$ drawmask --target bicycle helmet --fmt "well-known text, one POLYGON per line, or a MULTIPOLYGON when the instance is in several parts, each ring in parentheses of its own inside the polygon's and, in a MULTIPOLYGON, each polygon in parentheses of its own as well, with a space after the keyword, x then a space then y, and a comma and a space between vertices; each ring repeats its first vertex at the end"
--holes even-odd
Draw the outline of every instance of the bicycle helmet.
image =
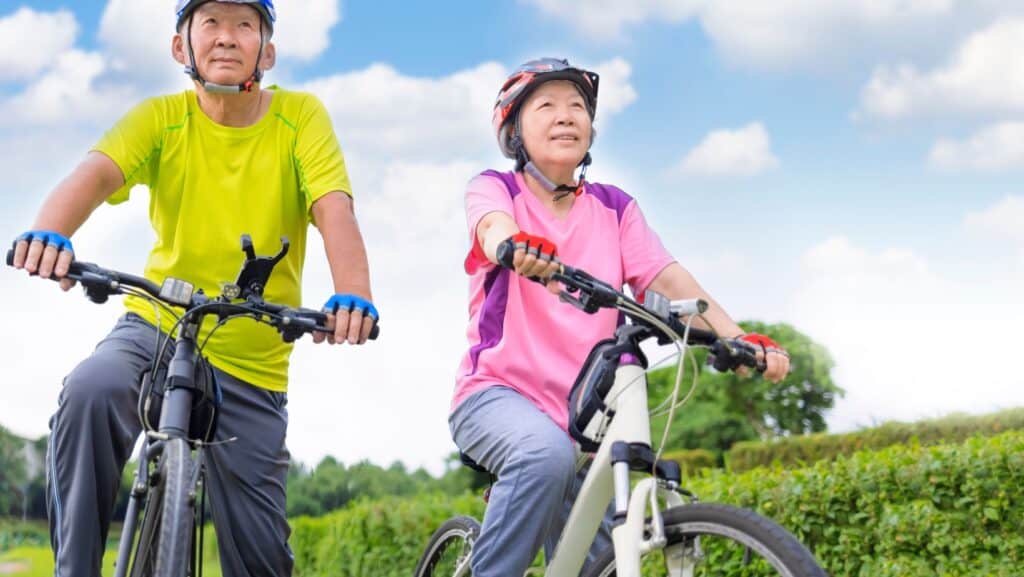
POLYGON ((178 0, 176 8, 176 29, 180 34, 185 24, 185 38, 189 56, 189 65, 185 67, 185 73, 201 85, 208 91, 222 93, 250 92, 254 84, 261 81, 263 73, 258 63, 262 55, 265 42, 262 26, 260 30, 260 47, 257 59, 257 64, 252 76, 244 82, 238 85, 224 85, 208 82, 201 77, 196 66, 190 35, 191 31, 190 20, 196 8, 208 2, 214 1, 223 3, 246 4, 251 6, 259 12, 264 23, 272 36, 276 15, 273 0, 178 0))
POLYGON ((521 131, 519 113, 521 106, 542 83, 555 80, 566 80, 572 82, 583 97, 591 119, 595 118, 598 92, 599 77, 596 73, 570 65, 566 59, 541 58, 526 62, 517 68, 506 80, 498 94, 492 114, 492 123, 500 149, 505 157, 516 160, 517 168, 527 171, 541 182, 548 190, 581 193, 586 167, 591 163, 591 155, 587 153, 581 163, 583 169, 578 186, 556 185, 540 172, 531 162, 520 137, 521 131))
POLYGON ((241 4, 250 4, 260 13, 266 25, 272 30, 276 19, 276 12, 272 0, 178 0, 175 11, 177 16, 176 29, 180 31, 183 23, 190 16, 193 11, 201 5, 211 1, 241 4))

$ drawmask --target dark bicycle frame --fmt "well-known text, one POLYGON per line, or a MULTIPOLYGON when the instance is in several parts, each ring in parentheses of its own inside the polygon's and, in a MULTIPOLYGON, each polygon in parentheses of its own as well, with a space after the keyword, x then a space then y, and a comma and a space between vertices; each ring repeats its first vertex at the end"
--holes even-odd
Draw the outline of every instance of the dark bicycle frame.
MULTIPOLYGON (((115 569, 115 577, 140 574, 141 568, 128 565, 135 547, 135 560, 144 559, 148 551, 133 546, 141 509, 144 527, 149 514, 156 514, 149 506, 148 496, 153 488, 150 475, 150 464, 159 462, 166 440, 184 439, 193 451, 191 458, 195 465, 189 493, 194 497, 202 486, 206 443, 188 437, 193 401, 197 390, 194 375, 201 354, 197 340, 204 318, 215 314, 223 321, 233 317, 256 317, 275 327, 286 342, 292 342, 306 333, 331 331, 325 326, 327 318, 323 312, 280 305, 263 300, 262 294, 273 268, 288 253, 289 241, 283 236, 281 251, 274 257, 256 257, 250 235, 242 235, 242 249, 247 256, 235 284, 226 286, 221 296, 210 298, 200 290, 193 293, 189 284, 170 278, 161 286, 143 277, 104 269, 92 263, 73 261, 66 277, 81 283, 89 299, 98 304, 105 303, 110 295, 130 293, 139 294, 172 306, 184 308, 172 358, 167 367, 158 430, 148 429, 140 452, 122 532, 115 569)), ((197 526, 199 547, 195 547, 197 531, 192 531, 192 552, 189 563, 190 574, 202 573, 200 562, 202 541, 201 504, 193 503, 193 521, 197 526)), ((7 252, 7 265, 13 265, 13 249, 7 252)), ((375 340, 380 330, 376 324, 369 337, 375 340)), ((152 519, 154 530, 159 531, 160 519, 152 519)), ((158 362, 163 353, 162 346, 155 354, 158 362)))

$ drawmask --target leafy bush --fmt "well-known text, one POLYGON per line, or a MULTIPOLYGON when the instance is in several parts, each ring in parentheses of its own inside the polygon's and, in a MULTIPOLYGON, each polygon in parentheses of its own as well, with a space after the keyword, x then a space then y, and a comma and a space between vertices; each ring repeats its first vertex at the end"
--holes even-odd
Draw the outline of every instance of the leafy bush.
POLYGON ((681 466, 684 476, 694 475, 701 470, 716 467, 715 455, 708 450, 700 449, 689 450, 667 451, 662 456, 663 459, 676 461, 681 466))
POLYGON ((43 523, 33 522, 23 522, 0 519, 0 553, 18 547, 37 547, 49 545, 49 538, 47 526, 43 523))
POLYGON ((802 469, 762 468, 739 474, 711 470, 690 486, 703 500, 724 502, 755 509, 783 524, 812 549, 831 575, 890 577, 913 575, 923 577, 1019 575, 1024 564, 1024 433, 1012 432, 992 437, 975 437, 964 443, 925 447, 918 444, 891 447, 880 451, 864 451, 802 469))
POLYGON ((768 442, 756 442, 750 441, 737 443, 726 453, 726 465, 730 470, 739 472, 776 463, 786 466, 809 464, 866 449, 880 449, 898 444, 917 443, 925 445, 963 441, 976 434, 991 435, 1013 430, 1024 430, 1024 408, 1018 408, 981 416, 953 415, 940 419, 921 421, 912 423, 890 422, 877 427, 844 434, 817 434, 785 438, 768 442))
MULTIPOLYGON (((802 469, 762 468, 739 474, 707 469, 687 482, 703 501, 723 502, 754 509, 780 522, 811 548, 828 572, 836 577, 905 577, 1013 577, 1021 575, 1024 561, 1024 432, 1011 432, 996 436, 973 438, 964 443, 926 447, 919 444, 856 453, 802 469)), ((458 513, 481 517, 485 505, 476 493, 454 498, 439 493, 414 497, 356 501, 345 509, 320 518, 300 518, 293 522, 292 546, 296 555, 297 577, 376 575, 385 577, 410 575, 430 535, 446 519, 458 513)))
POLYGON ((447 518, 463 513, 481 519, 485 504, 479 494, 468 494, 458 497, 435 493, 408 498, 389 497, 376 500, 360 500, 339 511, 317 518, 306 517, 292 520, 293 533, 290 542, 296 557, 295 577, 358 577, 368 575, 379 577, 406 577, 411 574, 430 536, 447 518))

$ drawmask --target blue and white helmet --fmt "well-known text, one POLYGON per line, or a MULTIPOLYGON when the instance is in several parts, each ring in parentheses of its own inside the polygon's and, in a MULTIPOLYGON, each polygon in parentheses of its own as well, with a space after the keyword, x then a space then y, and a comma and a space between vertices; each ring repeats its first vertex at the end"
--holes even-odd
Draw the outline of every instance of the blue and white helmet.
POLYGON ((176 7, 176 30, 180 30, 183 23, 193 11, 201 5, 211 1, 252 5, 261 15, 266 25, 272 30, 276 19, 276 13, 272 0, 178 0, 176 7))

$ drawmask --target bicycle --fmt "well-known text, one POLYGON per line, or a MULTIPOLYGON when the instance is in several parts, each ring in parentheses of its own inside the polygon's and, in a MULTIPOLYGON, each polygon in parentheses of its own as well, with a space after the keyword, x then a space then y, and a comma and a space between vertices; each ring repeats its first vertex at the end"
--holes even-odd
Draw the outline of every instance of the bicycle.
MULTIPOLYGON (((752 511, 722 504, 704 503, 682 486, 681 468, 676 462, 663 460, 651 447, 650 416, 657 412, 667 413, 666 436, 676 409, 690 398, 678 398, 688 346, 706 347, 716 370, 734 370, 741 366, 764 370, 752 345, 720 338, 712 332, 691 327, 692 321, 707 309, 707 303, 697 299, 674 301, 652 291, 646 291, 642 304, 582 270, 563 265, 552 278, 564 286, 559 298, 591 315, 604 307, 616 309, 632 322, 618 327, 614 337, 595 344, 582 368, 569 396, 569 430, 580 452, 592 454, 591 464, 554 552, 543 574, 548 577, 579 576, 610 502, 614 501, 612 545, 600 552, 585 573, 586 577, 637 577, 650 574, 684 577, 720 575, 803 577, 826 577, 812 553, 782 526, 752 511), (649 339, 676 346, 681 356, 669 405, 649 411, 645 372, 649 364, 639 344, 649 339), (664 560, 660 567, 641 558, 659 550, 664 560), (631 471, 648 474, 631 488, 631 471)), ((480 522, 466 515, 450 518, 433 533, 415 570, 415 577, 469 576, 473 545, 480 532, 480 522)), ((512 268, 512 248, 507 242, 498 247, 500 265, 512 268)), ((464 454, 461 460, 473 469, 487 472, 464 454)))
MULTIPOLYGON (((242 249, 246 256, 236 282, 222 286, 222 294, 212 298, 183 280, 167 277, 160 286, 144 278, 100 267, 90 262, 72 261, 67 277, 81 283, 89 300, 102 305, 111 295, 130 294, 147 300, 178 319, 167 334, 159 333, 152 367, 144 376, 137 410, 144 432, 115 565, 115 577, 178 577, 202 574, 201 557, 205 519, 204 467, 205 451, 212 442, 220 393, 210 366, 202 356, 202 345, 197 340, 205 316, 215 315, 219 318, 211 333, 229 320, 246 317, 275 327, 285 342, 293 342, 306 333, 328 332, 326 313, 264 301, 263 292, 275 265, 288 253, 289 241, 282 236, 280 252, 275 257, 256 256, 250 236, 242 234, 242 249), (164 365, 171 338, 176 333, 173 357, 164 365), (140 517, 139 538, 135 539, 140 517), (174 309, 185 309, 179 316, 174 309)), ((8 250, 6 263, 13 265, 13 250, 8 250)), ((376 339, 380 328, 375 325, 369 338, 376 339)))

